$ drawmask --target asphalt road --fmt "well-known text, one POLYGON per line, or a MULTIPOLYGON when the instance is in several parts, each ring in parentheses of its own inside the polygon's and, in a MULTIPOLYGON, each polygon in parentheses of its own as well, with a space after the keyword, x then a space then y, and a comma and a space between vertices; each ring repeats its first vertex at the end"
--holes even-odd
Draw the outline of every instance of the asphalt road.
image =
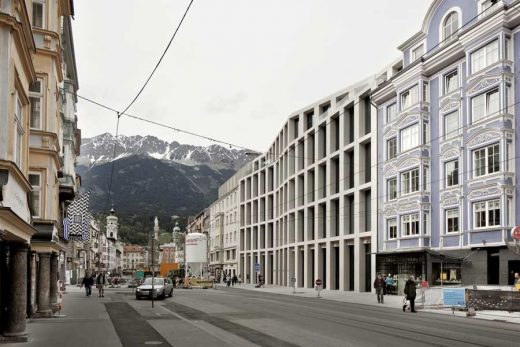
POLYGON ((131 336, 134 332, 143 340, 162 341, 166 346, 170 340, 172 346, 195 346, 209 344, 215 346, 444 346, 520 346, 520 326, 515 324, 456 317, 421 312, 414 314, 383 306, 368 306, 311 298, 273 294, 229 288, 221 288, 217 290, 176 290, 174 298, 156 302, 156 307, 152 310, 150 301, 136 301, 133 296, 120 293, 121 303, 106 307, 124 346, 139 345, 131 336), (140 314, 140 319, 128 319, 136 313, 140 314))

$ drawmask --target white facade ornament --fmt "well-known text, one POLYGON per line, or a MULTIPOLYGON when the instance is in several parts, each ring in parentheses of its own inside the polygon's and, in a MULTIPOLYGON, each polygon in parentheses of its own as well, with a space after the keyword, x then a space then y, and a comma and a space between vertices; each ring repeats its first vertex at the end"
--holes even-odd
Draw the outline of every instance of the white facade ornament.
POLYGON ((454 158, 459 156, 459 149, 457 148, 452 148, 454 147, 443 150, 442 156, 442 160, 446 160, 454 158))
POLYGON ((494 77, 496 78, 484 78, 477 82, 472 86, 468 88, 468 94, 474 94, 491 85, 498 83, 501 79, 494 77))
POLYGON ((407 115, 403 115, 397 124, 398 127, 402 127, 414 122, 418 120, 419 119, 419 115, 411 115, 405 114, 407 115))
POLYGON ((419 165, 420 164, 420 160, 416 158, 409 158, 409 159, 402 161, 399 165, 399 169, 402 169, 419 165))
POLYGON ((495 187, 495 188, 482 189, 470 191, 469 198, 472 199, 488 196, 493 195, 500 194, 501 192, 500 188, 495 187))
POLYGON ((483 133, 480 133, 472 137, 467 143, 470 147, 478 145, 483 143, 501 138, 501 133, 497 131, 487 131, 483 133))

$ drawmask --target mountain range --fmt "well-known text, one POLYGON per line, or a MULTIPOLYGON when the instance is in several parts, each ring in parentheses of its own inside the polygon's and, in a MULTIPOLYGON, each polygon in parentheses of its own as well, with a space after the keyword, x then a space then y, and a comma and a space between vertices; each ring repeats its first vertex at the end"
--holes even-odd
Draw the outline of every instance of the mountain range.
POLYGON ((166 218, 173 215, 186 216, 196 214, 217 198, 218 187, 230 177, 250 159, 244 150, 229 149, 218 145, 198 146, 165 141, 153 136, 116 136, 106 133, 90 138, 82 138, 81 154, 77 159, 77 170, 82 179, 82 189, 91 191, 90 207, 94 213, 103 213, 110 209, 112 202, 118 216, 157 215, 166 218), (111 196, 110 202, 108 196, 111 175, 112 175, 111 196))

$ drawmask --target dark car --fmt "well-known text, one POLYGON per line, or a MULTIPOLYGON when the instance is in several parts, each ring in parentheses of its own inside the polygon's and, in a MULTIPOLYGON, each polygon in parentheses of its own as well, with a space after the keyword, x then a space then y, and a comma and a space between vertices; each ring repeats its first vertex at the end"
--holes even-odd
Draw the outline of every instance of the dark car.
POLYGON ((147 298, 159 298, 163 299, 167 296, 172 297, 173 295, 173 284, 171 279, 167 278, 157 277, 153 279, 153 290, 152 287, 152 278, 148 276, 141 285, 137 287, 136 292, 136 299, 139 300, 144 297, 147 298))

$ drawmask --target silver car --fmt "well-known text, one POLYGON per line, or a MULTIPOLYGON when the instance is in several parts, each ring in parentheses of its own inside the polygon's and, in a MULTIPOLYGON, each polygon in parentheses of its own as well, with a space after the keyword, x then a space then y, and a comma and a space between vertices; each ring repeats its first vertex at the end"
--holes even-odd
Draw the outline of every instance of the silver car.
POLYGON ((137 287, 135 294, 136 294, 136 299, 139 300, 144 297, 147 298, 151 298, 151 297, 164 299, 166 296, 173 297, 173 284, 170 278, 156 277, 153 280, 153 292, 152 289, 152 278, 148 276, 141 285, 137 287))

